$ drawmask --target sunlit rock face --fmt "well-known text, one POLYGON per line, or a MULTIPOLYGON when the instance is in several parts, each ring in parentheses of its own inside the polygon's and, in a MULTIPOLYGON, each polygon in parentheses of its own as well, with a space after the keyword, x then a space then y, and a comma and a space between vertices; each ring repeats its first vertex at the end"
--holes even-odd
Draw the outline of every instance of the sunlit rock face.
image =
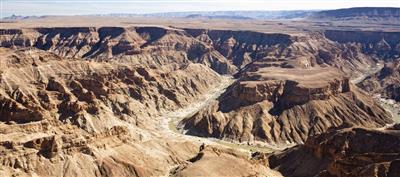
MULTIPOLYGON (((381 60, 386 61, 395 60, 400 44, 395 44, 392 33, 367 33, 353 39, 345 36, 354 36, 352 32, 306 32, 299 34, 287 34, 226 30, 184 29, 169 27, 65 27, 41 28, 0 29, 0 154, 0 176, 20 175, 25 176, 124 176, 188 176, 192 173, 207 176, 206 174, 221 175, 220 170, 216 168, 206 172, 205 164, 212 163, 216 167, 231 169, 230 173, 245 176, 256 174, 281 175, 266 166, 265 161, 249 160, 246 154, 238 154, 232 150, 208 147, 203 151, 204 157, 192 162, 193 158, 203 153, 198 151, 199 142, 168 134, 162 125, 164 113, 187 107, 211 92, 223 82, 222 74, 231 75, 238 79, 215 101, 194 115, 189 116, 180 123, 189 134, 246 141, 258 140, 272 144, 303 143, 310 137, 346 123, 373 128, 380 127, 392 122, 388 113, 372 100, 370 96, 350 83, 350 75, 361 73, 381 60), (363 40, 371 34, 373 41, 363 40), (231 167, 232 161, 239 166, 231 167)), ((391 69, 385 69, 384 73, 391 73, 391 69)))
POLYGON ((400 158, 398 154, 400 142, 400 134, 399 124, 383 129, 371 129, 356 127, 349 128, 349 124, 336 130, 331 130, 326 133, 309 138, 306 143, 274 154, 269 157, 270 167, 279 171, 285 176, 367 176, 398 176, 400 167, 400 158))
POLYGON ((380 127, 392 122, 391 116, 368 95, 350 83, 348 78, 344 76, 337 70, 331 68, 307 69, 262 68, 256 71, 246 72, 243 77, 231 86, 227 90, 220 98, 208 107, 189 118, 183 119, 182 124, 189 134, 212 137, 232 139, 240 141, 251 141, 258 140, 273 144, 302 143, 310 136, 324 132, 331 127, 336 127, 345 122, 350 122, 356 125, 368 127, 380 127))
POLYGON ((388 99, 392 99, 398 102, 400 102, 400 62, 398 61, 393 61, 395 62, 386 63, 383 68, 379 72, 368 78, 367 78, 362 82, 357 85, 359 86, 365 90, 372 93, 379 94, 383 97, 388 99))

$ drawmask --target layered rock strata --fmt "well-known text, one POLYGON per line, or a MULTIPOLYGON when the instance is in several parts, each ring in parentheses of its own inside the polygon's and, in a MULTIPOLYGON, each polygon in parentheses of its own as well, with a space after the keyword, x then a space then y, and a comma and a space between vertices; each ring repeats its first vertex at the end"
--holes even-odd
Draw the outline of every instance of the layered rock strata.
POLYGON ((189 63, 178 66, 172 63, 159 68, 155 68, 114 61, 105 62, 80 59, 67 59, 55 54, 32 48, 14 50, 0 47, 0 155, 0 176, 19 175, 24 176, 162 176, 169 172, 168 166, 179 164, 197 153, 197 144, 178 140, 167 140, 157 131, 158 125, 156 117, 163 113, 184 107, 218 85, 221 80, 219 75, 208 67, 200 64, 189 63))
POLYGON ((348 78, 331 68, 297 69, 269 68, 262 68, 255 72, 247 72, 235 83, 215 102, 192 117, 184 119, 181 123, 185 131, 189 134, 251 142, 255 140, 262 141, 273 144, 302 143, 310 136, 324 132, 331 127, 336 127, 345 122, 367 127, 380 127, 392 122, 391 116, 368 95, 350 83, 348 78))
POLYGON ((382 69, 377 73, 371 76, 366 78, 365 80, 358 84, 358 86, 371 93, 378 94, 385 98, 390 99, 397 100, 395 101, 400 102, 400 61, 393 61, 395 62, 386 63, 382 69))
POLYGON ((265 33, 249 31, 216 30, 194 29, 181 29, 162 27, 61 27, 57 28, 0 29, 0 46, 10 48, 33 47, 52 52, 64 57, 73 58, 83 58, 101 60, 120 59, 124 61, 134 62, 141 65, 159 66, 172 61, 179 63, 191 61, 204 64, 221 74, 231 74, 244 69, 249 63, 258 63, 261 68, 270 66, 291 68, 296 67, 307 68, 322 65, 327 65, 335 67, 347 73, 361 72, 381 59, 391 60, 399 56, 399 34, 395 32, 351 31, 339 31, 329 30, 321 32, 309 32, 298 34, 265 33))
POLYGON ((380 176, 395 177, 399 176, 400 162, 400 134, 399 123, 393 126, 383 129, 371 129, 355 127, 349 128, 348 127, 337 130, 330 130, 329 132, 310 138, 305 144, 294 147, 272 155, 268 158, 270 167, 279 171, 285 176, 294 176, 298 177, 303 176, 333 177, 368 176, 372 176, 376 177, 380 176))

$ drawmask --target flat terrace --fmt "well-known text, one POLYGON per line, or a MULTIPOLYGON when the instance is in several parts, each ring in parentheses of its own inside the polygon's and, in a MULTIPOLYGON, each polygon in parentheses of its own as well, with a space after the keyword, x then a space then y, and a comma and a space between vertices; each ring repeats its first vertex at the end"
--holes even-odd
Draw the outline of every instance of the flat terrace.
POLYGON ((302 86, 309 88, 319 88, 323 87, 327 85, 334 80, 342 80, 346 78, 341 72, 333 68, 318 68, 302 69, 288 68, 270 67, 265 68, 261 68, 255 72, 248 72, 247 75, 248 81, 243 82, 249 85, 256 84, 270 80, 289 80, 297 82, 302 86))
POLYGON ((317 21, 295 20, 259 20, 253 19, 249 20, 221 19, 201 19, 176 18, 142 17, 118 17, 96 16, 49 16, 45 17, 35 17, 13 21, 0 22, 0 28, 7 29, 45 27, 95 27, 108 26, 119 27, 142 26, 159 26, 177 28, 196 28, 209 29, 232 30, 245 30, 262 32, 275 33, 300 34, 305 32, 325 30, 357 30, 380 31, 400 31, 400 24, 392 23, 365 21, 317 21))

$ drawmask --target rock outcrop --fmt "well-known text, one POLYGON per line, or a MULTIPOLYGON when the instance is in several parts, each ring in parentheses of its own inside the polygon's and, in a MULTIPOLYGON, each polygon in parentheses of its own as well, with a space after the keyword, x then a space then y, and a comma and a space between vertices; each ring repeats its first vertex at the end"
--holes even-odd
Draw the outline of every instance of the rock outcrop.
POLYGON ((383 129, 368 129, 364 128, 343 126, 342 129, 335 130, 331 130, 325 133, 309 138, 305 144, 296 146, 274 154, 268 157, 270 167, 279 171, 285 176, 289 177, 294 176, 298 177, 302 176, 335 177, 366 176, 376 177, 380 176, 395 177, 399 176, 400 162, 400 134, 399 123, 391 127, 383 129))
POLYGON ((308 17, 309 19, 320 20, 360 20, 366 21, 370 20, 373 21, 377 20, 386 21, 392 21, 397 22, 400 17, 400 8, 390 7, 356 7, 354 8, 340 9, 330 10, 326 10, 318 12, 316 12, 312 14, 308 17))
POLYGON ((378 94, 385 98, 390 99, 397 100, 395 101, 400 102, 400 61, 393 61, 395 62, 386 63, 382 69, 381 70, 381 71, 365 79, 365 80, 358 84, 358 86, 371 93, 378 94))
POLYGON ((345 122, 367 127, 380 127, 392 122, 391 116, 371 98, 365 93, 350 83, 348 78, 331 68, 297 69, 271 68, 262 68, 254 72, 247 72, 216 101, 212 104, 192 117, 184 119, 181 123, 185 132, 193 135, 231 139, 241 141, 252 141, 256 140, 274 144, 299 143, 305 142, 309 136, 321 133, 332 127, 336 127, 345 122))
POLYGON ((313 32, 298 34, 265 33, 248 31, 190 29, 180 29, 161 27, 131 27, 127 28, 117 27, 60 27, 56 28, 0 29, 0 46, 11 48, 33 47, 51 52, 67 58, 84 58, 93 60, 120 60, 134 62, 141 65, 159 66, 173 61, 177 63, 190 62, 200 63, 210 67, 220 74, 232 74, 243 69, 250 63, 257 62, 262 66, 291 67, 307 68, 320 65, 327 65, 335 67, 347 73, 361 72, 381 59, 390 60, 399 56, 399 32, 340 31, 329 30, 322 32, 313 32))
POLYGON ((385 60, 392 60, 400 57, 400 47, 399 43, 400 39, 400 32, 388 32, 366 31, 346 31, 332 30, 328 30, 324 32, 325 37, 330 40, 335 41, 343 45, 348 46, 357 46, 361 52, 369 56, 371 56, 385 60))
POLYGON ((21 175, 26 176, 102 176, 161 176, 169 172, 166 167, 182 163, 196 153, 197 145, 179 140, 166 140, 156 130, 158 123, 156 117, 162 113, 183 107, 197 99, 218 85, 221 80, 220 76, 208 67, 194 63, 183 63, 179 65, 173 62, 160 67, 137 66, 131 63, 118 61, 92 61, 79 58, 75 59, 67 58, 35 48, 15 49, 0 48, 0 156, 1 176, 21 175))
POLYGON ((15 48, 33 47, 51 52, 67 58, 87 58, 99 60, 108 60, 114 58, 122 58, 126 60, 134 61, 139 64, 156 65, 160 66, 164 63, 174 61, 178 63, 191 61, 206 64, 218 72, 224 74, 234 73, 235 67, 209 45, 192 37, 182 30, 157 27, 137 27, 133 28, 111 27, 99 27, 101 28, 88 27, 72 28, 45 28, 23 29, 4 29, 0 30, 0 47, 15 48), (152 57, 152 60, 147 60, 152 57))
POLYGON ((259 176, 280 177, 282 176, 279 172, 271 170, 267 167, 267 162, 262 160, 254 160, 248 159, 248 155, 244 153, 236 152, 231 149, 219 149, 212 147, 206 147, 202 150, 195 156, 187 160, 187 163, 181 165, 177 167, 171 171, 171 175, 175 177, 205 176, 259 176))
POLYGON ((71 27, 0 29, 0 176, 20 175, 33 176, 161 176, 169 175, 186 176, 190 174, 221 176, 220 168, 230 168, 229 175, 252 176, 262 176, 274 173, 265 166, 264 161, 250 160, 233 150, 223 151, 216 147, 206 148, 203 153, 197 151, 199 142, 178 136, 169 137, 170 133, 164 126, 165 113, 185 107, 198 100, 223 82, 221 74, 230 74, 239 78, 217 101, 181 123, 190 134, 246 141, 258 140, 274 144, 301 143, 306 141, 308 137, 338 126, 345 122, 367 127, 381 127, 392 122, 389 115, 366 94, 351 84, 345 74, 361 72, 379 60, 392 61, 397 55, 396 41, 388 38, 393 35, 382 32, 383 39, 378 41, 364 41, 360 38, 348 40, 342 36, 349 33, 311 32, 299 34, 271 34, 247 31, 189 29, 179 29, 171 27, 71 27), (169 167, 178 166, 171 175, 169 167), (206 169, 210 163, 216 166, 212 169, 206 169))
POLYGON ((335 67, 347 73, 353 73, 362 72, 369 66, 373 65, 379 60, 384 59, 392 59, 398 55, 394 47, 400 42, 396 39, 400 36, 398 33, 382 32, 367 32, 353 31, 345 32, 337 31, 313 32, 293 35, 283 34, 270 34, 247 31, 202 30, 200 29, 186 29, 187 32, 194 37, 211 45, 221 54, 229 60, 241 71, 246 69, 249 64, 256 65, 259 67, 273 67, 296 68, 308 68, 321 65, 326 65, 335 67), (365 34, 375 36, 369 41, 365 41, 363 37, 356 38, 361 40, 351 40, 354 34, 361 36, 365 34), (385 39, 382 45, 386 44, 385 40, 389 40, 391 48, 380 47, 379 42, 383 38, 385 39), (379 37, 378 41, 374 40, 379 37), (374 46, 371 48, 367 47, 374 46))
POLYGON ((288 47, 294 42, 294 38, 287 34, 270 34, 257 32, 247 31, 239 31, 217 30, 191 29, 186 29, 187 32, 194 37, 211 45, 220 53, 229 60, 236 66, 239 68, 242 68, 253 61, 266 56, 271 55, 278 56, 283 55, 284 52, 280 52, 280 50, 284 50, 288 47))
POLYGON ((197 64, 185 64, 180 67, 176 66, 155 69, 136 66, 131 66, 127 64, 104 62, 93 62, 82 60, 55 59, 48 56, 45 52, 35 49, 20 50, 15 52, 8 49, 2 49, 2 71, 0 83, 1 87, 1 109, 0 113, 1 121, 13 121, 19 123, 24 123, 46 119, 74 120, 86 117, 86 113, 100 117, 104 111, 103 107, 108 107, 114 115, 122 117, 126 116, 136 119, 156 115, 162 111, 171 110, 189 103, 201 94, 206 92, 209 87, 219 82, 218 74, 203 65, 197 64), (48 61, 40 61, 44 57, 48 61))

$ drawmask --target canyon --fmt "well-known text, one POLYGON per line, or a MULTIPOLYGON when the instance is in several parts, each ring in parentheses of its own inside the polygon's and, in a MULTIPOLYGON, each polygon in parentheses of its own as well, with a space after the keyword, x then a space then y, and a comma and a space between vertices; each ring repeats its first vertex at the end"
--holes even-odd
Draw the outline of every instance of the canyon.
POLYGON ((317 136, 309 138, 304 145, 299 145, 287 150, 268 156, 270 168, 277 169, 285 176, 394 176, 398 176, 400 167, 399 160, 399 123, 383 129, 369 129, 357 127, 351 127, 347 124, 342 126, 340 130, 331 130, 317 136))
POLYGON ((50 17, 37 20, 3 23, 0 32, 0 176, 217 176, 395 176, 399 174, 399 125, 392 112, 376 98, 392 99, 395 106, 399 101, 399 84, 400 32, 390 27, 379 30, 350 30, 346 27, 337 26, 315 30, 305 30, 302 23, 292 23, 296 27, 286 32, 286 25, 269 31, 251 30, 237 30, 227 26, 205 28, 173 22, 166 26, 164 21, 151 21, 152 25, 102 23, 69 21, 69 17, 50 17), (64 18, 64 25, 56 25, 48 21, 64 18))

